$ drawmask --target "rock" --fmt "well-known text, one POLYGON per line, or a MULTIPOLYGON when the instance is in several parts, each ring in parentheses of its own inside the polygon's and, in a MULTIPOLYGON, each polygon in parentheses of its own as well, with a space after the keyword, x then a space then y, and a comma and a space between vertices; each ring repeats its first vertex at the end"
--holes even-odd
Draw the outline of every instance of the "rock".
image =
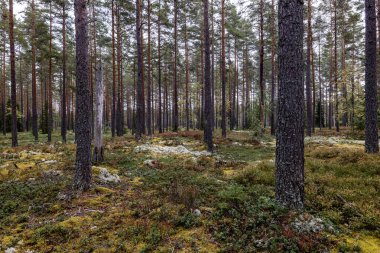
POLYGON ((151 168, 158 168, 159 166, 159 162, 155 160, 146 160, 145 162, 144 160, 144 165, 145 165, 151 168))
POLYGON ((119 176, 117 174, 113 174, 109 172, 106 168, 99 168, 99 173, 98 178, 105 183, 119 183, 121 181, 119 176))
POLYGON ((54 170, 48 170, 44 172, 44 174, 45 176, 56 177, 62 176, 64 174, 60 171, 54 170))
POLYGON ((327 229, 325 223, 322 219, 314 217, 311 215, 306 214, 302 214, 292 222, 291 225, 297 232, 303 234, 318 233, 323 231, 327 229))
POLYGON ((43 164, 49 165, 54 164, 58 162, 55 160, 47 160, 49 161, 45 161, 41 164, 43 164))
POLYGON ((188 155, 197 156, 195 157, 204 156, 209 156, 212 154, 206 151, 191 151, 189 150, 185 147, 181 145, 177 146, 169 146, 171 147, 154 145, 143 144, 145 145, 137 146, 134 150, 135 153, 146 152, 151 152, 161 154, 188 155))
POLYGON ((199 209, 195 209, 194 211, 193 209, 193 215, 197 217, 200 217, 202 214, 200 210, 199 209))
POLYGON ((15 253, 18 251, 13 247, 7 249, 3 252, 6 253, 15 253))

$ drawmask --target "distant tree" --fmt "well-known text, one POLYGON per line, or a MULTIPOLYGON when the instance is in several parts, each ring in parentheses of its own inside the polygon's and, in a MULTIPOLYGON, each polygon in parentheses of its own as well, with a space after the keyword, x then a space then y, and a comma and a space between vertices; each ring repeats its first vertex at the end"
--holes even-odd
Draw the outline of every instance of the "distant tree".
POLYGON ((279 0, 278 5, 278 17, 279 39, 278 50, 279 72, 279 86, 278 119, 276 158, 276 199, 282 205, 289 208, 300 209, 304 207, 304 123, 304 104, 303 71, 303 1, 295 0, 279 0))

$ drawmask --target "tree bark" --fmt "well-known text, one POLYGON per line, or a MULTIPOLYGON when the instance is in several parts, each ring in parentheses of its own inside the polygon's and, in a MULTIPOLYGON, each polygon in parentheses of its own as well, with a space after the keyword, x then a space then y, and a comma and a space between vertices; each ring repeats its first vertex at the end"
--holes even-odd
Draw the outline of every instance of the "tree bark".
POLYGON ((275 124, 275 112, 276 108, 275 103, 275 91, 276 87, 275 78, 276 73, 275 72, 276 68, 275 63, 276 45, 275 38, 276 37, 275 30, 275 4, 274 0, 272 0, 272 11, 271 32, 272 41, 271 48, 271 135, 275 135, 276 128, 275 124))
POLYGON ((307 114, 307 127, 306 132, 308 136, 312 135, 313 120, 312 101, 311 80, 311 45, 312 36, 311 31, 311 0, 308 0, 308 26, 307 41, 307 45, 306 66, 306 92, 307 114))
POLYGON ((177 75, 178 47, 178 18, 178 0, 174 0, 174 57, 173 86, 173 108, 172 113, 173 127, 173 131, 177 133, 179 125, 178 122, 178 98, 177 75))
POLYGON ((140 140, 145 130, 145 119, 144 96, 143 72, 143 55, 142 38, 141 33, 142 35, 141 6, 141 0, 136 0, 136 33, 137 55, 138 60, 137 65, 138 70, 137 71, 137 81, 136 94, 137 98, 136 109, 136 122, 135 139, 140 140))
POLYGON ((53 23, 52 14, 52 2, 50 2, 49 5, 49 14, 50 28, 50 32, 49 51, 49 78, 48 97, 48 142, 51 142, 52 138, 53 118, 53 114, 52 109, 53 111, 52 102, 52 21, 53 23))
POLYGON ((75 29, 76 51, 76 113, 75 128, 77 149, 76 152, 76 171, 74 179, 74 189, 82 191, 90 189, 91 179, 91 114, 89 78, 88 45, 88 29, 87 6, 87 0, 74 0, 75 20, 75 29))
POLYGON ((38 141, 38 123, 37 104, 37 100, 36 69, 36 41, 35 43, 36 38, 36 34, 35 15, 35 4, 34 0, 32 0, 32 16, 31 20, 32 30, 32 60, 32 126, 33 134, 35 138, 35 141, 38 141))
POLYGON ((62 3, 62 15, 63 13, 62 22, 62 53, 62 84, 61 105, 62 114, 61 119, 61 135, 63 143, 66 143, 67 125, 67 117, 66 92, 67 94, 66 87, 66 82, 67 76, 66 78, 67 73, 66 66, 66 5, 64 0, 62 3))
POLYGON ((95 113, 95 145, 94 149, 93 158, 94 163, 99 163, 103 162, 104 158, 103 135, 103 116, 104 96, 103 73, 101 63, 97 65, 96 74, 96 90, 95 113))
POLYGON ((279 39, 278 50, 279 72, 279 96, 278 119, 277 141, 276 154, 276 200, 283 206, 294 209, 300 209, 304 207, 304 100, 303 73, 303 1, 295 0, 279 0, 278 8, 279 39))
POLYGON ((148 45, 147 51, 148 57, 147 62, 148 60, 148 70, 147 77, 148 75, 147 84, 147 111, 147 116, 146 120, 147 124, 147 132, 148 136, 152 136, 152 118, 151 97, 151 48, 151 5, 150 0, 148 0, 148 7, 147 5, 148 11, 148 45))
POLYGON ((365 110, 366 118, 365 141, 365 149, 367 153, 379 153, 379 142, 377 120, 377 89, 376 66, 376 49, 377 45, 376 38, 376 9, 375 0, 365 0, 365 24, 366 28, 365 39, 365 51, 366 55, 365 74, 365 110))
POLYGON ((212 100, 212 90, 210 76, 211 78, 210 67, 211 69, 210 56, 210 45, 209 22, 209 7, 208 0, 203 0, 204 8, 204 37, 205 57, 204 80, 204 86, 205 106, 204 110, 205 116, 204 115, 205 123, 204 121, 205 128, 204 132, 205 140, 209 152, 213 151, 213 125, 212 103, 211 98, 212 100))
POLYGON ((222 29, 222 42, 221 40, 222 46, 222 57, 221 61, 222 67, 221 66, 222 96, 222 111, 221 109, 222 119, 221 125, 222 131, 222 137, 225 138, 227 137, 226 124, 226 69, 225 40, 225 0, 221 0, 221 5, 222 19, 221 23, 222 29))
POLYGON ((16 87, 16 76, 15 55, 14 34, 14 27, 13 6, 13 0, 9 0, 9 32, 10 54, 11 76, 11 91, 12 123, 12 147, 18 147, 17 128, 17 108, 16 87))

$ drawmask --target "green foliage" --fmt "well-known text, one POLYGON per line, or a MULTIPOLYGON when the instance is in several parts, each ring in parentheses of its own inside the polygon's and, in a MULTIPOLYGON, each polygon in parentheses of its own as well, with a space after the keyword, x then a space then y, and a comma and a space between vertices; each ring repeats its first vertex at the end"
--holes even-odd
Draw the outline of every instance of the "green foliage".
MULTIPOLYGON (((6 104, 6 132, 11 132, 12 130, 12 113, 11 102, 9 99, 6 104)), ((17 105, 17 128, 19 132, 22 131, 23 131, 22 119, 22 115, 18 103, 17 105)), ((1 131, 3 127, 3 113, 1 109, 1 104, 0 107, 0 127, 1 131)))

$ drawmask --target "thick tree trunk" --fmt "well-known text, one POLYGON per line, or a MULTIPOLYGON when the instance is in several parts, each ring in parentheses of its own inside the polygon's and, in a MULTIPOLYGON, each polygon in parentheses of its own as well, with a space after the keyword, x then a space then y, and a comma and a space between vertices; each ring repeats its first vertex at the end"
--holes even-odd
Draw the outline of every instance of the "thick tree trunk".
POLYGON ((205 141, 208 147, 208 151, 211 152, 213 151, 213 125, 212 103, 211 99, 212 99, 211 81, 210 79, 211 75, 210 70, 211 66, 210 59, 210 45, 209 22, 209 7, 208 0, 203 0, 204 8, 204 35, 205 57, 204 80, 204 85, 205 103, 204 114, 205 112, 204 120, 205 118, 204 126, 205 124, 204 137, 205 141))
POLYGON ((74 0, 75 20, 76 57, 76 113, 75 128, 77 149, 76 152, 76 171, 74 179, 74 189, 87 191, 90 188, 91 180, 91 114, 89 78, 88 53, 88 29, 87 6, 87 0, 74 0))
POLYGON ((11 76, 11 96, 12 118, 12 147, 18 147, 17 128, 17 108, 16 87, 16 76, 15 55, 14 34, 14 27, 13 6, 13 0, 9 0, 9 32, 10 54, 11 76))
POLYGON ((103 73, 101 63, 97 65, 96 74, 96 90, 95 113, 95 145, 94 149, 93 158, 94 163, 101 163, 104 159, 103 136, 103 116, 104 96, 103 73))
POLYGON ((304 207, 304 102, 303 73, 303 2, 298 0, 279 0, 278 10, 279 38, 278 58, 279 62, 279 95, 278 118, 277 143, 276 154, 276 199, 282 205, 289 208, 300 209, 304 207))
POLYGON ((377 120, 377 91, 376 68, 376 49, 377 45, 376 38, 376 9, 375 0, 365 0, 365 21, 366 29, 365 44, 366 62, 365 67, 365 105, 366 119, 365 142, 365 148, 366 152, 371 153, 379 153, 379 142, 377 120))

